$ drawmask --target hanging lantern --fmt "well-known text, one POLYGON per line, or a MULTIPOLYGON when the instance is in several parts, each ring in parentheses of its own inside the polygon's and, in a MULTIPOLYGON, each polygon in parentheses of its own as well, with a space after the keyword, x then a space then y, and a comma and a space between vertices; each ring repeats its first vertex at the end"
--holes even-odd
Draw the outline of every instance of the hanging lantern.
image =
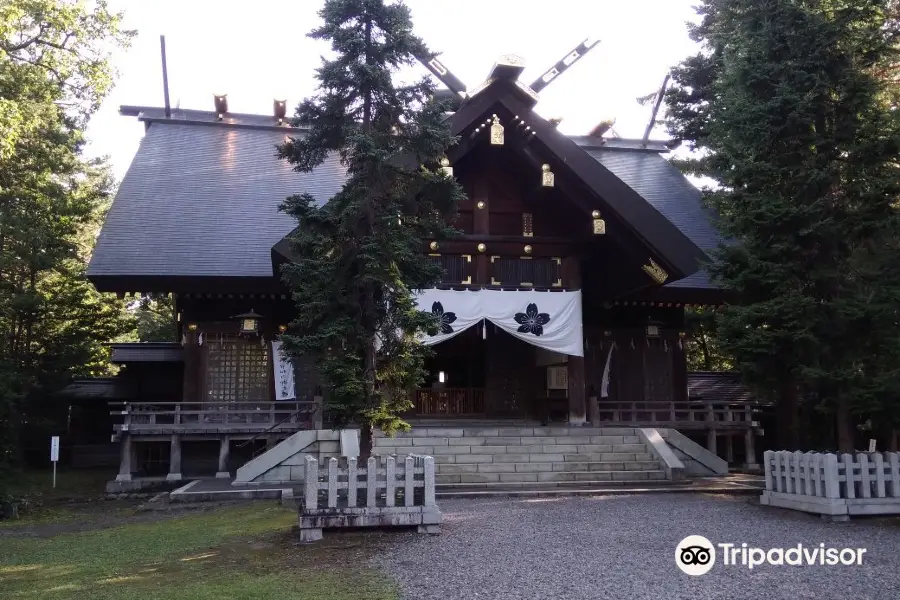
POLYGON ((453 167, 450 166, 450 161, 444 156, 440 161, 440 166, 441 164, 440 171, 447 177, 453 177, 453 167))
POLYGON ((504 127, 500 123, 499 117, 495 114, 492 114, 493 122, 490 128, 490 141, 491 145, 504 145, 504 127))
POLYGON ((238 320, 240 334, 245 335, 258 335, 260 332, 260 322, 263 317, 251 309, 248 313, 245 313, 234 316, 233 318, 238 320))
POLYGON ((550 164, 542 164, 542 172, 541 185, 544 187, 554 187, 555 180, 555 176, 551 169, 550 164))
POLYGON ((595 210, 592 212, 593 230, 593 235, 605 235, 606 231, 606 226, 605 221, 601 217, 600 210, 595 210))

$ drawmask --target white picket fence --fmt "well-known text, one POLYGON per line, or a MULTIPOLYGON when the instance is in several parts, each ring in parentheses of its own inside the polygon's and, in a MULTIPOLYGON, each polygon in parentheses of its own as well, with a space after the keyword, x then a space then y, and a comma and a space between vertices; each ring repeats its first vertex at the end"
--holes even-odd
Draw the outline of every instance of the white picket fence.
POLYGON ((764 464, 766 488, 760 501, 764 504, 835 516, 873 514, 900 514, 900 454, 894 452, 845 454, 778 451, 766 451, 764 455, 764 464))
POLYGON ((322 466, 316 458, 308 456, 305 461, 305 475, 303 503, 299 510, 300 540, 313 541, 320 539, 324 528, 416 526, 420 532, 438 533, 442 517, 435 500, 435 477, 434 460, 432 456, 409 455, 399 460, 393 456, 368 458, 364 469, 360 469, 356 458, 350 458, 344 463, 330 457, 322 466))
POLYGON ((338 458, 329 458, 324 468, 320 467, 318 460, 310 456, 306 457, 305 468, 304 509, 358 507, 362 499, 364 507, 373 508, 380 506, 392 507, 397 506, 398 492, 402 492, 402 506, 435 506, 434 458, 429 456, 408 455, 398 463, 394 456, 368 458, 365 469, 358 469, 357 458, 349 458, 345 466, 340 468, 338 458), (415 493, 418 488, 423 489, 421 494, 415 493), (328 491, 323 496, 320 490, 328 491), (363 481, 359 476, 364 475, 363 481))

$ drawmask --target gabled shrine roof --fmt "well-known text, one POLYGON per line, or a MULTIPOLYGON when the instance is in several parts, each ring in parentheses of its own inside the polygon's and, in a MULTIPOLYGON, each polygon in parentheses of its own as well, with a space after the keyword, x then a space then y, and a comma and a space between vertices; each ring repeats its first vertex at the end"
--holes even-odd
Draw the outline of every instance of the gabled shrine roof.
MULTIPOLYGON (((296 227, 293 219, 277 210, 287 196, 307 192, 323 203, 340 190, 345 171, 336 158, 329 159, 312 173, 298 173, 275 155, 275 147, 288 137, 302 135, 302 129, 279 125, 273 116, 229 113, 221 122, 212 111, 174 110, 168 119, 161 108, 124 106, 121 114, 135 116, 145 123, 146 133, 120 187, 99 236, 87 275, 101 291, 187 291, 179 282, 196 287, 198 278, 212 280, 244 280, 252 291, 256 281, 273 279, 272 247, 296 227)), ((715 247, 719 241, 697 190, 659 154, 669 150, 664 143, 578 136, 568 138, 643 198, 704 252, 715 247)), ((714 288, 702 270, 681 280, 668 283, 667 287, 714 288)))

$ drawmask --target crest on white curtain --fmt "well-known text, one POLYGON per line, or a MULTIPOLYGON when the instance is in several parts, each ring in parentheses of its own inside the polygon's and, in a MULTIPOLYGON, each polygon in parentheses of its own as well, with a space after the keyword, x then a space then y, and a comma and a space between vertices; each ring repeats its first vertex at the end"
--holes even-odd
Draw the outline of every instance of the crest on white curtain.
POLYGON ((429 289, 417 292, 416 301, 420 310, 430 312, 437 318, 439 329, 435 336, 423 336, 423 344, 433 345, 447 340, 472 326, 482 325, 482 339, 487 337, 486 321, 527 343, 558 353, 576 356, 584 356, 584 343, 580 292, 549 292, 494 290, 445 290, 429 289))

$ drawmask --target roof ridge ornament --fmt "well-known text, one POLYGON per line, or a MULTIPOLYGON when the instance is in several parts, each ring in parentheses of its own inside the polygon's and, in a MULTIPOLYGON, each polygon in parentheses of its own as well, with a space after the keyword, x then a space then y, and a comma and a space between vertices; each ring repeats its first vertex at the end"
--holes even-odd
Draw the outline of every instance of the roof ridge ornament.
POLYGON ((665 282, 668 278, 667 272, 660 267, 652 258, 649 258, 649 264, 642 267, 643 269, 656 283, 661 284, 665 282))
POLYGON ((499 117, 495 114, 492 115, 493 122, 490 128, 490 141, 491 145, 504 145, 504 128, 500 121, 499 117))
POLYGON ((451 91, 465 100, 473 97, 499 79, 506 79, 514 82, 517 87, 536 102, 540 101, 538 93, 598 44, 599 40, 593 37, 588 37, 545 72, 536 80, 529 85, 518 80, 525 67, 525 59, 518 54, 505 54, 498 58, 485 81, 471 90, 458 78, 437 58, 437 54, 422 54, 416 55, 417 60, 451 91))

